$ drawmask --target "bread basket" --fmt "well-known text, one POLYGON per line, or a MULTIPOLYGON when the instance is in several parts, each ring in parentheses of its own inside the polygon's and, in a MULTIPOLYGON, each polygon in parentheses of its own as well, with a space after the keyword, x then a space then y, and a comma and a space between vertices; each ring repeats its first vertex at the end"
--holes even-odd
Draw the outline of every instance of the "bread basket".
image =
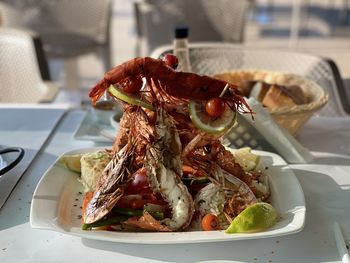
POLYGON ((328 100, 328 95, 317 83, 298 75, 288 73, 258 70, 235 70, 221 73, 214 75, 214 77, 237 85, 243 81, 262 81, 269 84, 275 84, 285 86, 291 86, 295 85, 300 87, 305 95, 308 99, 308 103, 291 107, 283 107, 269 111, 270 113, 276 121, 293 135, 295 135, 299 129, 312 115, 326 104, 328 100))

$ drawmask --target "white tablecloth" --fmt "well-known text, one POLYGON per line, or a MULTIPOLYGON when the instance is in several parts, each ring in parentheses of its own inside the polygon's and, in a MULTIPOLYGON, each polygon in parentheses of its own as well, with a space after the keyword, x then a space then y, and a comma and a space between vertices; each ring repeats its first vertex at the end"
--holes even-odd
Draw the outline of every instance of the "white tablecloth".
POLYGON ((13 188, 31 163, 54 129, 65 112, 65 108, 32 108, 34 107, 26 108, 0 107, 0 148, 15 147, 21 147, 25 151, 24 156, 20 163, 7 173, 0 177, 0 208, 13 188))
POLYGON ((305 230, 296 234, 266 239, 212 243, 173 245, 147 245, 123 244, 83 239, 59 233, 41 230, 31 229, 28 222, 31 198, 37 183, 45 171, 60 154, 73 149, 96 146, 93 142, 75 140, 73 136, 84 115, 83 111, 72 111, 64 118, 50 141, 40 153, 29 169, 25 174, 0 212, 0 262, 143 262, 197 262, 203 260, 232 260, 246 262, 334 262, 340 261, 334 238, 332 227, 333 220, 337 220, 343 227, 345 237, 350 240, 350 132, 350 118, 316 118, 311 120, 300 132, 298 139, 314 153, 316 157, 312 164, 291 166, 300 182, 305 194, 307 210, 305 230))

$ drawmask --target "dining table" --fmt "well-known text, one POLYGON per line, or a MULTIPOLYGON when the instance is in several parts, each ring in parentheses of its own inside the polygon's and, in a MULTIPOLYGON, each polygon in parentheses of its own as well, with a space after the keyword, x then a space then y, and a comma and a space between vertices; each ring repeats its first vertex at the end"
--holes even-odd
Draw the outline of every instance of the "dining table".
MULTIPOLYGON (((341 257, 337 247, 333 229, 334 222, 338 222, 347 243, 350 239, 350 117, 330 117, 314 116, 298 131, 296 138, 305 147, 310 150, 314 158, 307 164, 287 164, 298 179, 305 197, 306 211, 305 225, 299 232, 287 235, 265 238, 219 242, 163 244, 150 244, 104 241, 84 238, 66 233, 31 228, 30 214, 33 195, 40 180, 53 163, 64 153, 73 150, 100 146, 104 147, 112 145, 112 141, 96 142, 89 140, 78 140, 75 135, 87 113, 84 109, 66 109, 58 115, 53 106, 44 110, 48 112, 42 116, 41 123, 50 122, 50 110, 55 118, 48 132, 46 126, 39 125, 29 128, 25 124, 14 127, 0 123, 0 133, 13 128, 18 137, 18 141, 27 151, 40 133, 46 129, 47 135, 38 148, 32 160, 22 172, 21 176, 0 211, 0 263, 27 262, 126 262, 130 263, 161 262, 293 262, 341 262, 341 257)), ((17 113, 16 118, 36 121, 35 107, 21 107, 22 111, 27 113, 26 117, 17 113)), ((0 108, 0 114, 14 115, 19 109, 13 108, 0 108)), ((22 146, 13 141, 11 146, 22 146)), ((0 136, 0 145, 5 143, 0 136)))

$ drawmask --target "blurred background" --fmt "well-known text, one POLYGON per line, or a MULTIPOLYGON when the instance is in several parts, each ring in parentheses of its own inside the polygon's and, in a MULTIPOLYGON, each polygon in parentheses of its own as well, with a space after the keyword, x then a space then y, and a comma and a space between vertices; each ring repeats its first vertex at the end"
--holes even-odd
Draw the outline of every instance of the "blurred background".
POLYGON ((58 88, 58 93, 52 98, 55 103, 66 102, 78 105, 87 98, 87 92, 103 75, 106 70, 136 56, 150 55, 157 46, 172 43, 174 25, 181 23, 189 25, 189 42, 210 41, 236 43, 245 47, 295 51, 314 54, 334 60, 346 82, 350 75, 350 29, 349 0, 254 0, 238 1, 222 0, 218 1, 148 0, 141 1, 125 0, 96 1, 86 0, 69 1, 65 0, 0 0, 0 27, 26 29, 42 42, 43 55, 48 62, 48 72, 41 70, 42 79, 51 80, 58 88))

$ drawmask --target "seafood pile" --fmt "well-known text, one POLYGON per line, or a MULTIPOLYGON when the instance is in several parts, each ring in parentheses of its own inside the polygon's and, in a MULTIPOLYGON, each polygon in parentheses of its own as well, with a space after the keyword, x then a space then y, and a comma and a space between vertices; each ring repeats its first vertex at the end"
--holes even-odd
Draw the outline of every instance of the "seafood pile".
POLYGON ((103 78, 90 92, 92 103, 96 103, 106 91, 115 99, 122 103, 124 112, 120 122, 120 127, 112 150, 106 152, 110 160, 101 173, 92 191, 86 193, 83 206, 83 229, 92 229, 102 227, 109 230, 126 231, 144 230, 149 231, 183 231, 197 229, 212 230, 226 228, 236 216, 247 207, 259 201, 266 201, 269 197, 269 191, 262 191, 259 185, 267 178, 262 172, 251 169, 246 169, 236 161, 234 153, 222 145, 222 139, 230 130, 235 123, 236 112, 254 115, 234 85, 206 76, 176 71, 177 58, 169 54, 162 59, 144 58, 135 58, 108 71, 103 78))

